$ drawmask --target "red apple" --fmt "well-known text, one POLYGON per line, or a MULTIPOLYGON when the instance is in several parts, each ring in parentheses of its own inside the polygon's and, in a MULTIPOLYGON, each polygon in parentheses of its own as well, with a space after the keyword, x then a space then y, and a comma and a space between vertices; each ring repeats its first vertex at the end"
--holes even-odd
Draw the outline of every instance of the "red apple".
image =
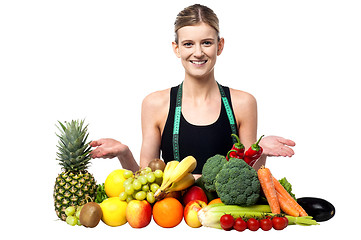
POLYGON ((136 228, 142 228, 146 226, 150 223, 152 215, 152 208, 150 204, 145 200, 140 201, 138 200, 131 200, 128 204, 126 210, 126 219, 131 227, 136 228))
POLYGON ((207 197, 202 188, 201 188, 197 186, 192 186, 192 187, 188 189, 186 193, 184 194, 183 199, 183 205, 185 206, 191 201, 196 200, 200 200, 206 203, 207 205, 208 201, 207 197))
POLYGON ((207 205, 204 201, 198 200, 192 200, 194 201, 190 201, 186 206, 184 210, 184 219, 187 225, 193 228, 197 228, 202 226, 198 218, 198 211, 200 210, 207 205))

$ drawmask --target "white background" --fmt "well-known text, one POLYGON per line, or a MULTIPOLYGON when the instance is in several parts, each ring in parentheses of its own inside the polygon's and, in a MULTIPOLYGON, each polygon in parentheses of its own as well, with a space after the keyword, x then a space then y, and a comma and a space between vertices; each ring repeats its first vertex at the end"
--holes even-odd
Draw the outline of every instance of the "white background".
MULTIPOLYGON (((162 229, 153 222, 147 228, 136 230, 127 225, 112 228, 101 223, 94 229, 71 227, 56 219, 52 197, 54 181, 61 168, 56 161, 56 122, 84 118, 89 125, 90 139, 109 137, 117 139, 128 145, 138 160, 141 143, 140 110, 142 100, 148 93, 178 85, 183 79, 183 68, 172 52, 173 24, 177 13, 185 7, 197 2, 192 1, 14 1, 0 2, 0 46, 1 114, 0 135, 1 165, 0 169, 1 191, 1 229, 15 237, 41 234, 56 239, 63 239, 71 236, 92 239, 121 237, 129 233, 135 237, 174 236, 196 237, 275 236, 290 239, 339 235, 356 231, 358 211, 359 167, 360 126, 361 32, 360 1, 289 1, 197 1, 213 8, 220 20, 221 34, 225 39, 225 48, 216 65, 216 78, 221 84, 252 93, 258 100, 259 122, 258 135, 277 135, 293 139, 296 143, 295 156, 291 158, 269 158, 267 164, 276 178, 288 177, 298 197, 309 196, 325 198, 336 206, 336 215, 332 220, 310 227, 292 226, 283 231, 257 232, 226 232, 208 228, 192 229, 183 223, 174 229, 162 229)), ((116 159, 94 159, 90 170, 100 184, 111 171, 121 167, 116 159)))

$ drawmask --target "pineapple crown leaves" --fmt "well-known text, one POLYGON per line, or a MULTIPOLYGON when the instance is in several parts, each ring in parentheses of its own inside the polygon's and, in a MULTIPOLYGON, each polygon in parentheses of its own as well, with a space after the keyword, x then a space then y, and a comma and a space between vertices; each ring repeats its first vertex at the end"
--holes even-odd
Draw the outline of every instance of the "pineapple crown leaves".
POLYGON ((59 137, 58 146, 57 159, 62 167, 67 171, 79 171, 86 170, 91 159, 90 155, 91 147, 87 141, 88 136, 87 129, 88 125, 84 125, 84 120, 73 120, 70 122, 64 122, 64 124, 58 121, 59 125, 57 127, 61 134, 55 134, 59 137))

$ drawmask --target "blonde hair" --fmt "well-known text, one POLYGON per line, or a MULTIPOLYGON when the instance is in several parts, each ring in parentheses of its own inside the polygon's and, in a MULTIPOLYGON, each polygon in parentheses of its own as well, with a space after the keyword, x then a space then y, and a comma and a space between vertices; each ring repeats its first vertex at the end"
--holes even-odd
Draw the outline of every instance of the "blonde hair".
POLYGON ((220 39, 219 34, 219 21, 217 16, 213 11, 213 10, 205 6, 198 4, 194 4, 184 9, 178 14, 174 24, 175 36, 175 41, 178 45, 178 36, 177 31, 181 28, 187 26, 193 26, 203 22, 209 25, 215 29, 217 33, 217 36, 218 40, 220 39))

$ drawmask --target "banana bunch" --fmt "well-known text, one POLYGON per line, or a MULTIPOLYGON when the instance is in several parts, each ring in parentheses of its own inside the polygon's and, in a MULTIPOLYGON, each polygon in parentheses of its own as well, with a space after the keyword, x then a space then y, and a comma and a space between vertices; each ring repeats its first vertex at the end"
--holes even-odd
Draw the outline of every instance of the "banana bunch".
POLYGON ((188 156, 179 162, 175 160, 168 162, 164 170, 162 183, 159 189, 155 192, 154 197, 158 200, 163 198, 167 193, 171 192, 184 190, 194 184, 195 180, 191 172, 196 168, 196 163, 197 165, 196 159, 192 156, 188 156))

